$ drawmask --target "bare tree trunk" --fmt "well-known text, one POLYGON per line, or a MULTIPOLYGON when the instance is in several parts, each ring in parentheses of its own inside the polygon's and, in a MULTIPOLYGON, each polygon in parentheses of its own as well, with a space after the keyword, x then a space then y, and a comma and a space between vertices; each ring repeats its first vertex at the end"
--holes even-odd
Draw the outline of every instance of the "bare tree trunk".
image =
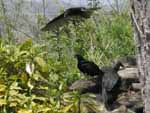
POLYGON ((43 10, 44 18, 46 18, 46 1, 44 0, 42 1, 43 5, 43 10))
POLYGON ((0 0, 1 10, 0 14, 1 13, 3 14, 0 16, 4 17, 1 19, 2 23, 1 22, 2 27, 4 30, 2 31, 6 31, 6 25, 7 21, 6 10, 5 5, 3 0, 0 0))
POLYGON ((137 49, 138 67, 138 74, 141 84, 143 88, 142 89, 142 94, 145 107, 145 111, 146 113, 150 113, 150 0, 131 0, 131 15, 134 28, 134 37, 136 44, 137 49))

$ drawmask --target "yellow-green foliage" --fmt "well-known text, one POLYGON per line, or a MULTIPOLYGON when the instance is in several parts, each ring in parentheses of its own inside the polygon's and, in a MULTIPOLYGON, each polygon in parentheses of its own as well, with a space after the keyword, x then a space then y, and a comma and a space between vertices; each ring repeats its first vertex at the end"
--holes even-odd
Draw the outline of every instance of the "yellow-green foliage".
POLYGON ((33 44, 32 40, 28 40, 21 44, 7 44, 1 40, 0 45, 0 113, 9 113, 13 112, 22 113, 79 113, 79 107, 81 112, 82 113, 87 113, 88 108, 92 109, 95 111, 100 112, 101 109, 93 99, 94 95, 89 94, 85 94, 81 95, 79 91, 68 92, 68 86, 74 81, 79 79, 83 77, 78 70, 76 66, 76 61, 73 56, 75 53, 79 53, 84 54, 86 58, 91 59, 96 62, 100 66, 110 63, 111 60, 117 57, 122 56, 134 54, 134 45, 132 37, 132 33, 129 15, 125 13, 120 15, 103 15, 95 16, 88 20, 77 25, 69 24, 68 27, 64 27, 60 33, 56 35, 51 33, 43 33, 40 38, 34 39, 34 42, 39 42, 33 44))
MULTIPOLYGON (((78 106, 79 100, 81 100, 82 109, 81 110, 86 113, 87 108, 82 102, 83 101, 88 101, 87 104, 90 102, 94 102, 95 101, 89 98, 94 96, 88 94, 84 95, 80 95, 79 92, 67 92, 67 88, 70 82, 80 77, 80 74, 76 70, 68 71, 66 64, 61 61, 54 61, 50 56, 46 59, 44 57, 48 55, 46 51, 44 51, 45 46, 35 44, 33 46, 32 40, 28 40, 22 44, 16 45, 6 44, 2 42, 0 44, 0 55, 1 53, 0 60, 1 63, 0 68, 0 111, 3 113, 17 112, 20 113, 61 113, 78 113, 78 106)), ((93 107, 93 109, 97 109, 93 107)))

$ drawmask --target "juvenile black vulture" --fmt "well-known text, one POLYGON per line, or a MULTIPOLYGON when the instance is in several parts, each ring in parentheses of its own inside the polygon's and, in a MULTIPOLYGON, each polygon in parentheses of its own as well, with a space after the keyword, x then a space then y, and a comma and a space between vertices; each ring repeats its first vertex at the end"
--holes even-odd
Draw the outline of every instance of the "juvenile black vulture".
POLYGON ((50 23, 45 24, 47 25, 40 30, 45 31, 47 31, 54 28, 54 27, 63 25, 69 21, 70 20, 76 20, 75 16, 76 17, 85 18, 85 19, 90 17, 90 16, 94 9, 95 11, 96 9, 81 7, 73 7, 75 8, 71 8, 67 9, 61 14, 50 21, 48 22, 50 23))
POLYGON ((85 74, 92 76, 98 75, 102 77, 103 73, 95 63, 91 61, 89 61, 85 59, 80 55, 78 55, 78 54, 74 56, 77 58, 78 64, 77 65, 79 70, 85 74))
POLYGON ((117 105, 113 103, 115 102, 117 98, 119 93, 120 93, 121 82, 121 78, 119 77, 118 73, 117 73, 121 65, 123 68, 123 64, 122 66, 121 62, 117 62, 114 66, 106 67, 101 68, 101 69, 104 73, 104 75, 102 79, 102 93, 103 101, 107 110, 113 110, 114 108, 114 106, 112 105, 117 105))

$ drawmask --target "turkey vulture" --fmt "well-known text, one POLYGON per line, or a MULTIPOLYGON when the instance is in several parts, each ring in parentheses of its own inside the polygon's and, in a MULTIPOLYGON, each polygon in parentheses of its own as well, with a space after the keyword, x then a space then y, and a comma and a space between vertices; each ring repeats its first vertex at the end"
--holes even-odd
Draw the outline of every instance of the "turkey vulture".
POLYGON ((85 74, 92 76, 99 75, 103 75, 103 73, 95 63, 91 61, 85 60, 82 56, 77 54, 77 55, 74 56, 77 58, 78 64, 77 65, 79 70, 85 74))
POLYGON ((45 24, 47 25, 40 30, 45 31, 47 31, 54 28, 54 27, 58 27, 63 25, 69 21, 70 20, 76 20, 75 17, 85 18, 89 18, 91 14, 93 11, 93 10, 97 10, 93 8, 78 7, 73 7, 75 8, 71 8, 67 9, 61 14, 50 21, 48 22, 50 23, 45 24))

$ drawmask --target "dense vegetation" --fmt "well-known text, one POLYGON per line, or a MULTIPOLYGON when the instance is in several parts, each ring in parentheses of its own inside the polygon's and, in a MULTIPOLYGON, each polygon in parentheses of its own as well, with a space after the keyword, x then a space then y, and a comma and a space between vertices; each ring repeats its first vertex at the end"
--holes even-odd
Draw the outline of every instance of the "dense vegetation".
MULTIPOLYGON (((103 12, 99 12, 89 19, 79 23, 80 24, 75 24, 69 23, 69 25, 62 28, 60 28, 60 32, 56 33, 49 33, 45 32, 41 33, 39 37, 37 37, 32 40, 28 39, 20 44, 16 44, 15 40, 9 41, 5 37, 1 38, 0 45, 0 109, 1 113, 8 113, 12 112, 25 113, 78 113, 80 103, 82 113, 87 113, 88 108, 92 109, 95 111, 99 111, 101 107, 97 106, 97 105, 93 99, 95 95, 89 94, 80 95, 80 91, 68 91, 69 85, 74 81, 85 77, 83 76, 76 67, 76 61, 74 57, 74 53, 79 53, 85 56, 87 59, 92 60, 101 67, 101 66, 105 65, 110 64, 112 60, 118 57, 129 55, 133 55, 135 51, 134 47, 132 29, 131 30, 130 16, 125 12, 119 14, 113 13, 110 15, 103 12)), ((9 38, 13 39, 13 34, 8 34, 9 38)), ((39 23, 41 22, 39 19, 39 23)))

